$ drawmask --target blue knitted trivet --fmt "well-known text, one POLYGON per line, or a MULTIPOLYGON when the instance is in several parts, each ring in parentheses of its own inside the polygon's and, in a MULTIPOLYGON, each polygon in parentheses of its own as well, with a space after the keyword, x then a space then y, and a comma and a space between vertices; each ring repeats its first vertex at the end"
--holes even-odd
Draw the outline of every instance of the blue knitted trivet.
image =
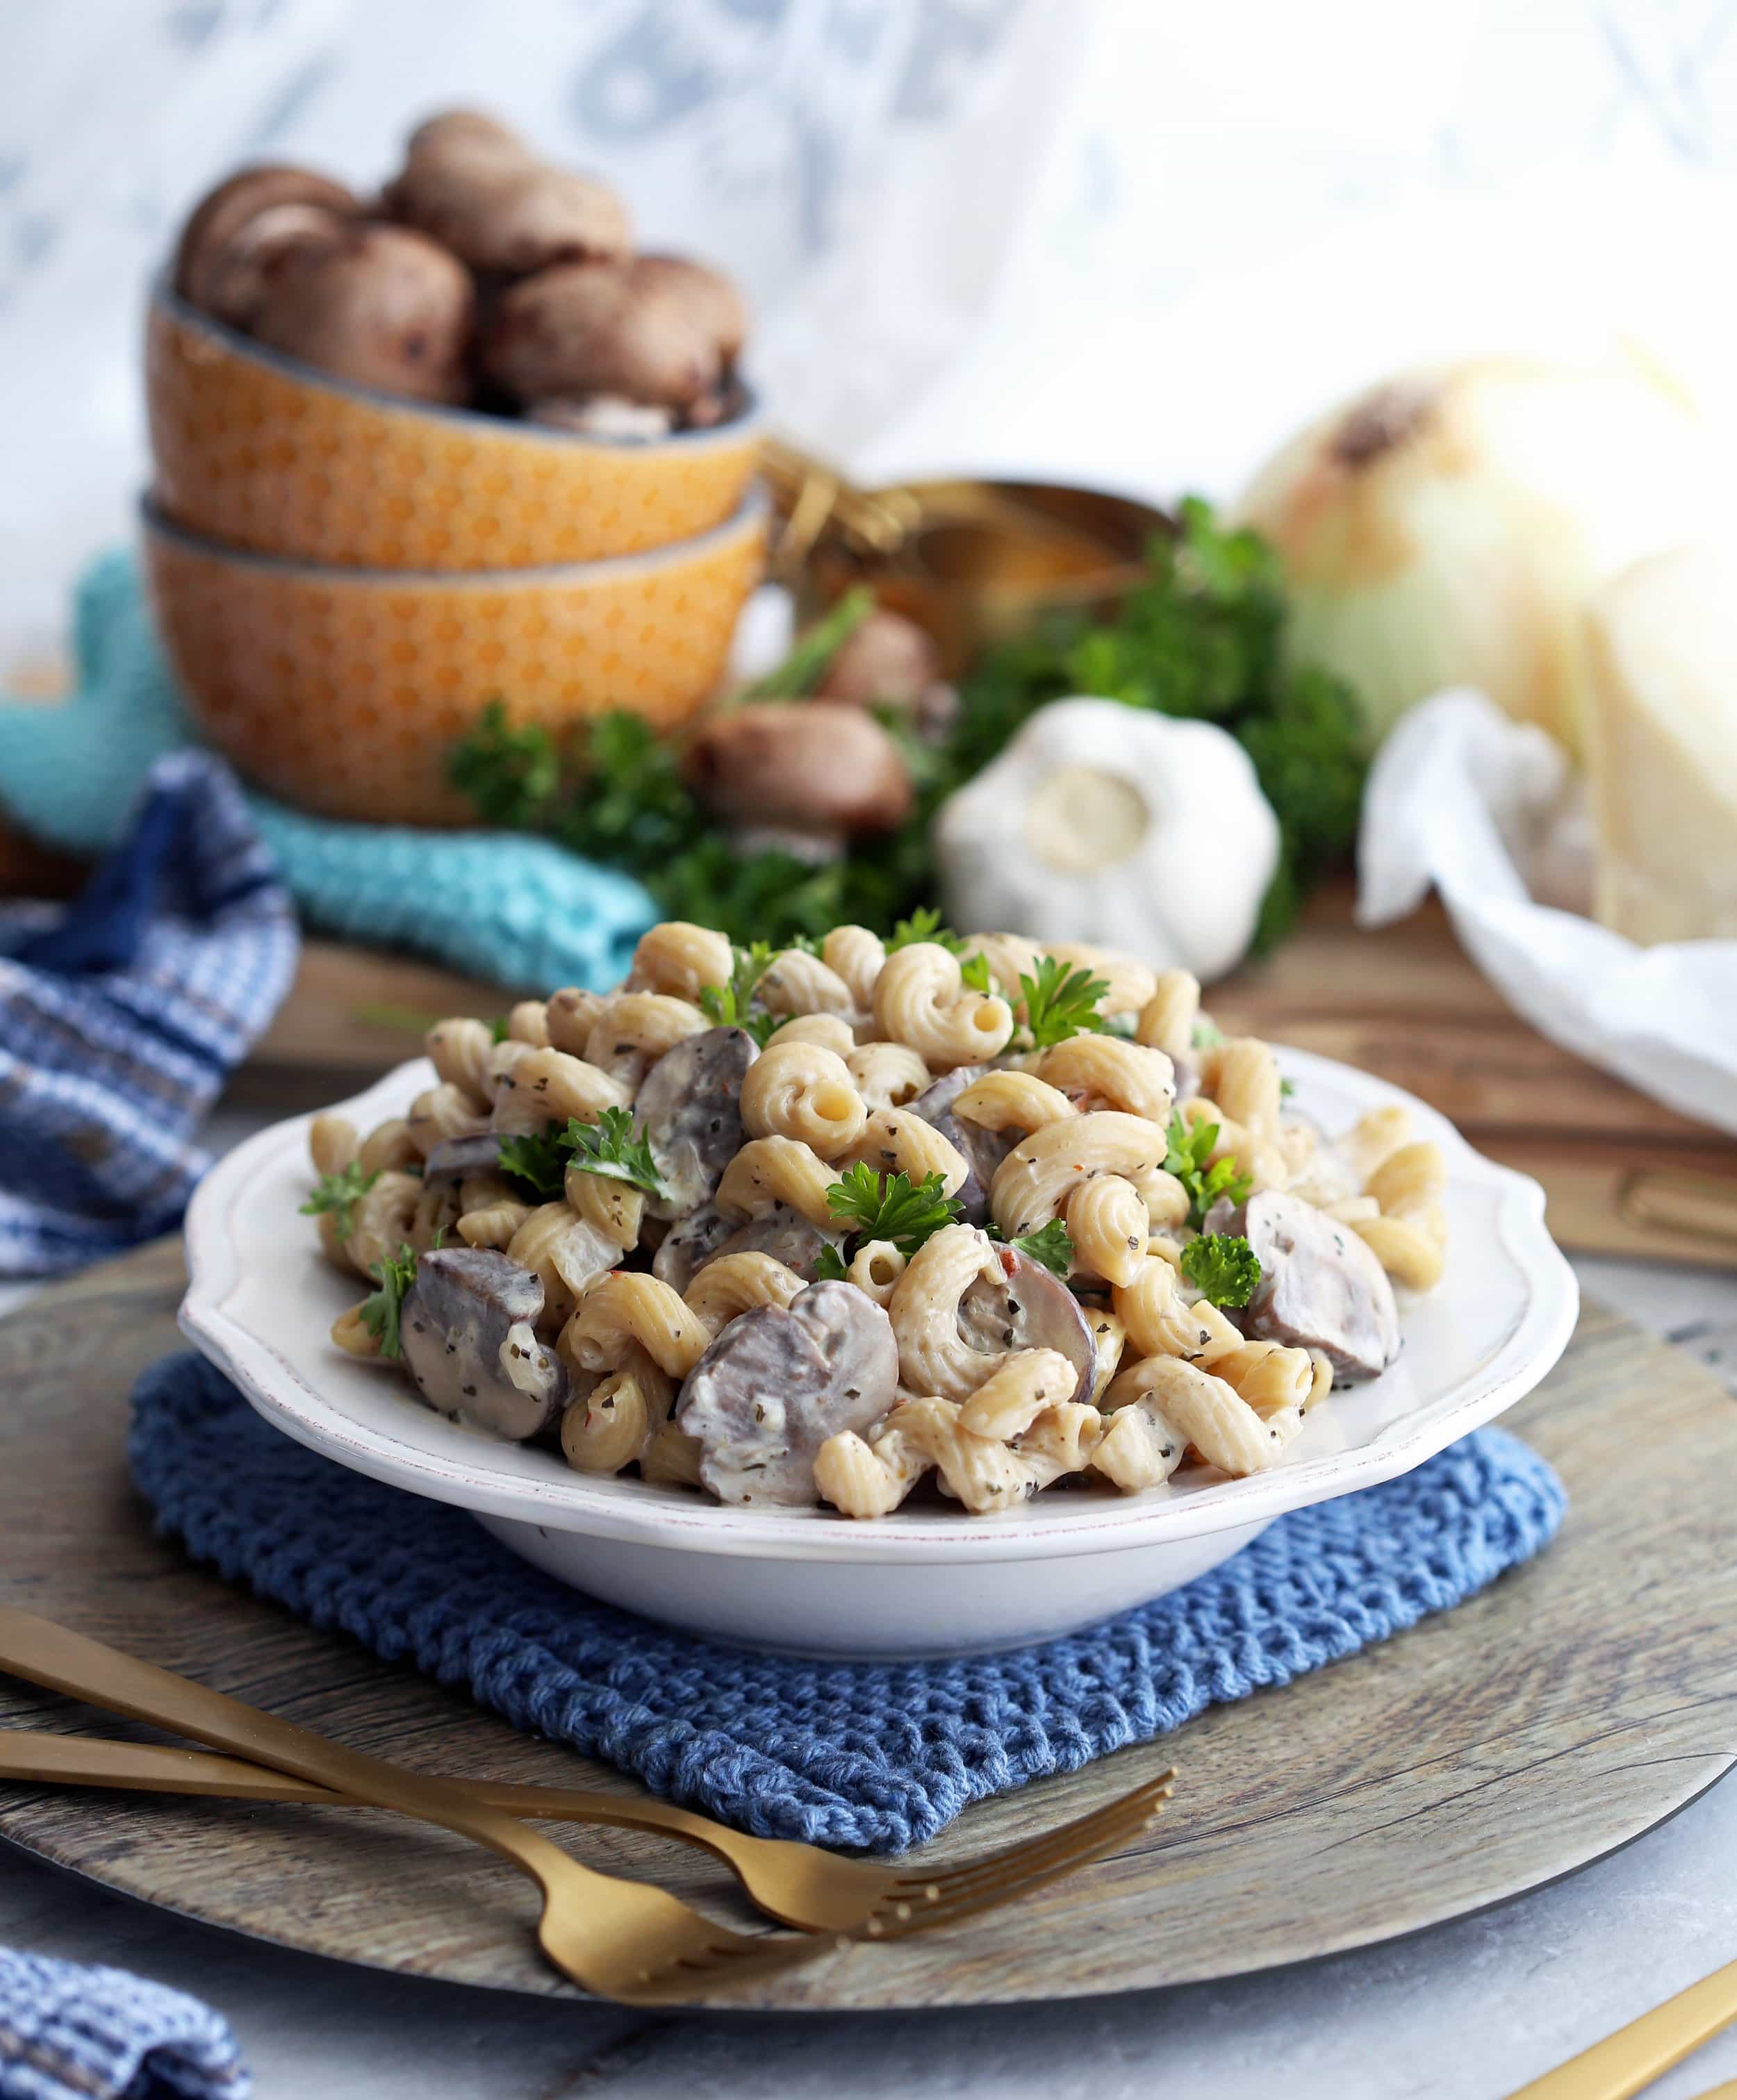
POLYGON ((638 1775, 650 1789, 758 1834, 884 1851, 926 1840, 970 1803, 1175 1728, 1205 1709, 1292 1679, 1461 1601, 1548 1542, 1566 1507, 1562 1486, 1542 1458, 1504 1432, 1481 1430, 1401 1480, 1292 1514, 1192 1585, 1073 1637, 1001 1655, 888 1666, 760 1656, 705 1643, 589 1599, 525 1565, 462 1512, 373 1482, 309 1451, 274 1430, 201 1358, 183 1354, 153 1365, 135 1388, 129 1455, 137 1485, 194 1556, 320 1626, 342 1628, 390 1661, 405 1660, 509 1719, 638 1775))

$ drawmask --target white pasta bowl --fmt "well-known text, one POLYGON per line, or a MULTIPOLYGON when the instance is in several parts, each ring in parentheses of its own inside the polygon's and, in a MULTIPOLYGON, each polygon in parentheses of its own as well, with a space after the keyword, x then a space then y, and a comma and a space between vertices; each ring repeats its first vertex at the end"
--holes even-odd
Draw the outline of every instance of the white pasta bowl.
MULTIPOLYGON (((984 1518, 930 1504, 864 1523, 816 1511, 721 1507, 693 1492, 574 1473, 552 1450, 506 1443, 430 1411, 400 1378, 343 1354, 328 1339, 331 1321, 358 1292, 319 1256, 311 1221, 295 1215, 310 1186, 307 1115, 273 1126, 227 1155, 197 1192, 186 1224, 191 1281, 179 1318, 192 1343, 232 1379, 264 1418, 302 1443, 375 1480, 467 1511, 515 1552, 568 1584, 621 1607, 731 1643, 818 1654, 899 1659, 1000 1648, 1065 1634, 1185 1583, 1232 1555, 1284 1513, 1400 1476, 1504 1411, 1541 1381, 1567 1344, 1579 1308, 1576 1279, 1545 1229, 1543 1192, 1534 1181, 1482 1158, 1436 1112, 1377 1079, 1318 1057, 1280 1049, 1300 1108, 1337 1132, 1372 1108, 1402 1102, 1447 1154, 1451 1238, 1446 1279, 1433 1294, 1402 1303, 1403 1354, 1379 1380, 1337 1390, 1310 1415, 1279 1468, 1240 1480, 1207 1473, 1127 1498, 1105 1489, 1053 1490, 1013 1511, 984 1518)), ((400 1067, 341 1110, 362 1128, 404 1110, 435 1076, 420 1059, 400 1067)))

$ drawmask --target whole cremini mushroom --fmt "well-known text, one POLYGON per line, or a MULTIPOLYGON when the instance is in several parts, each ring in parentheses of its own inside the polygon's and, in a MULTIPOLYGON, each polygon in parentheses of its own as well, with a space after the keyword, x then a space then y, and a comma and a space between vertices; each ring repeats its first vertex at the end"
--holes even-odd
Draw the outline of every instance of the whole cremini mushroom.
POLYGON ((253 334, 261 342, 336 376, 394 394, 447 403, 462 402, 471 391, 465 357, 474 308, 473 284, 463 266, 442 248, 418 233, 392 225, 356 222, 334 241, 296 248, 278 260, 253 324, 253 334))
POLYGON ((746 313, 732 285, 717 272, 678 258, 643 255, 627 262, 572 263, 543 270, 510 288, 501 298, 482 340, 481 366, 491 382, 521 402, 603 395, 686 412, 715 397, 724 386, 746 331, 746 313))
POLYGON ((857 708, 821 700, 792 703, 759 702, 720 710, 702 722, 690 741, 686 760, 687 776, 709 808, 736 823, 823 834, 873 832, 893 828, 909 813, 913 791, 907 764, 891 735, 872 715, 857 708))
POLYGON ((346 187, 314 171, 290 165, 266 165, 242 169, 208 192, 189 214, 179 236, 171 274, 175 291, 191 305, 236 327, 249 328, 263 293, 264 271, 283 246, 301 238, 330 239, 361 211, 360 201, 346 187))
POLYGON ((564 261, 622 256, 631 243, 625 206, 611 186, 594 177, 551 166, 505 126, 482 112, 459 110, 443 113, 424 122, 410 135, 404 169, 383 192, 394 218, 437 240, 475 270, 517 276, 564 261))
POLYGON ((865 706, 878 703, 903 708, 913 706, 941 676, 940 659, 930 636, 917 623, 886 607, 876 607, 835 652, 815 690, 818 696, 865 706))

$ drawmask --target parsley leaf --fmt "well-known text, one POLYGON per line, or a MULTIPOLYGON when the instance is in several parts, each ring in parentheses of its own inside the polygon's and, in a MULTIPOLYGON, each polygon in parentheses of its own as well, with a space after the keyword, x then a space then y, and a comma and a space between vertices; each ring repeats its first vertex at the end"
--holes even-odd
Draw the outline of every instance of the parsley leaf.
POLYGON ((552 1123, 540 1132, 527 1132, 502 1138, 497 1147, 497 1163, 502 1172, 524 1185, 538 1202, 557 1200, 564 1193, 565 1170, 572 1149, 565 1133, 552 1123))
POLYGON ((959 1217, 963 1206, 945 1194, 943 1176, 935 1171, 914 1186, 902 1171, 883 1176, 860 1162, 828 1189, 828 1207, 835 1217, 847 1220, 864 1238, 887 1240, 908 1257, 930 1238, 959 1217))
POLYGON ((980 953, 962 960, 961 966, 961 982, 966 988, 986 995, 994 995, 998 990, 993 980, 988 957, 980 953))
POLYGON ((415 1278, 418 1257, 408 1243, 401 1243, 396 1255, 390 1255, 370 1271, 378 1286, 362 1304, 360 1312, 364 1323, 378 1341, 381 1357, 396 1359, 401 1357, 400 1317, 404 1298, 415 1278))
POLYGON ((839 1249, 829 1242, 820 1250, 815 1263, 815 1278, 816 1282, 833 1281, 846 1282, 849 1280, 848 1269, 839 1249))
POLYGON ((1179 1258, 1182 1272, 1209 1301, 1217 1306, 1240 1308, 1248 1304, 1262 1277, 1262 1266, 1249 1241, 1242 1236, 1205 1233, 1186 1243, 1179 1258))
POLYGON ((582 1171, 625 1181, 656 1197, 667 1194, 648 1140, 637 1132, 632 1112, 624 1108, 605 1108, 595 1125, 570 1118, 564 1141, 571 1149, 572 1163, 582 1171))
POLYGON ((761 980, 776 959, 776 952, 767 941, 758 940, 747 947, 735 947, 731 981, 726 986, 703 986, 699 998, 702 1009, 715 1026, 746 1028, 762 1048, 782 1018, 753 1004, 761 980))
POLYGON ((998 1227, 992 1224, 986 1229, 990 1239, 1008 1244, 1034 1260, 1059 1278, 1065 1280, 1074 1255, 1074 1245, 1063 1220, 1058 1217, 1035 1233, 1022 1235, 1008 1242, 998 1227))
POLYGON ((930 943, 940 946, 957 955, 964 945, 961 937, 944 924, 938 909, 926 906, 916 908, 908 917, 899 920, 886 944, 889 953, 916 943, 930 943))
POLYGON ((1167 1132, 1168 1149, 1164 1168, 1181 1181, 1190 1198, 1190 1222, 1198 1227, 1212 1206, 1222 1195, 1234 1205, 1244 1202, 1252 1188, 1252 1177, 1242 1172, 1233 1156, 1209 1164, 1209 1157, 1218 1142, 1220 1126, 1215 1123, 1198 1122, 1185 1126, 1180 1114, 1172 1114, 1167 1132))
POLYGON ((492 1024, 491 1030, 492 1042, 497 1045, 509 1039, 510 1030, 509 1016, 502 1015, 497 1017, 492 1024))
POLYGON ((1225 1039, 1221 1030, 1209 1018, 1200 1016, 1193 1021, 1191 1035, 1191 1047, 1196 1049, 1215 1047, 1222 1043, 1225 1039))
POLYGON ((1288 1101, 1294 1096, 1296 1091, 1295 1083, 1288 1077, 1281 1077, 1280 1088, 1280 1097, 1282 1101, 1288 1101))
POLYGON ((515 727, 509 721, 504 701, 497 696, 488 700, 471 732, 449 753, 447 770, 449 783, 471 800, 484 824, 500 829, 533 828, 537 826, 552 806, 562 788, 560 755, 547 729, 536 723, 515 727))
POLYGON ((1081 1032, 1106 1033, 1106 1023, 1097 1010, 1097 1002, 1111 990, 1107 981, 1093 976, 1089 970, 1047 955, 1038 959, 1036 977, 1021 975, 1019 982, 1026 1007, 1027 1023, 1032 1048, 1045 1049, 1081 1032))
POLYGON ((337 1172, 320 1176, 307 1199, 298 1208, 298 1214, 313 1215, 329 1212, 334 1217, 338 1238, 346 1240, 352 1231, 354 1205, 378 1180, 378 1171, 366 1173, 357 1158, 337 1172))

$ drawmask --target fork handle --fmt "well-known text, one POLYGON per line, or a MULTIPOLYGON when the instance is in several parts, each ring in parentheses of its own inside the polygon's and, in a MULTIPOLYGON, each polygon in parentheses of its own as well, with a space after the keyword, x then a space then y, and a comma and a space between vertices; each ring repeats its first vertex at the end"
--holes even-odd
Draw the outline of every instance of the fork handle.
POLYGON ((1629 2100, 1737 2019, 1737 1961, 1719 1969, 1551 2071, 1509 2095, 1508 2100, 1629 2100))
POLYGON ((0 1607, 0 1669, 47 1688, 155 1725, 329 1789, 356 1802, 409 1813, 482 1844, 533 1877, 547 1896, 554 1881, 577 1874, 598 1883, 600 1893, 619 1886, 506 1815, 477 1802, 460 1786, 411 1772, 346 1746, 17 1608, 0 1607))
MULTIPOLYGON (((46 1731, 0 1729, 0 1778, 220 1797, 259 1802, 330 1804, 348 1798, 331 1788, 230 1755, 46 1731)), ((734 1870, 736 1864, 727 1848, 735 1834, 714 1827, 705 1818, 656 1799, 619 1797, 599 1792, 481 1778, 446 1780, 476 1804, 510 1816, 586 1823, 646 1830, 703 1849, 734 1870)))

